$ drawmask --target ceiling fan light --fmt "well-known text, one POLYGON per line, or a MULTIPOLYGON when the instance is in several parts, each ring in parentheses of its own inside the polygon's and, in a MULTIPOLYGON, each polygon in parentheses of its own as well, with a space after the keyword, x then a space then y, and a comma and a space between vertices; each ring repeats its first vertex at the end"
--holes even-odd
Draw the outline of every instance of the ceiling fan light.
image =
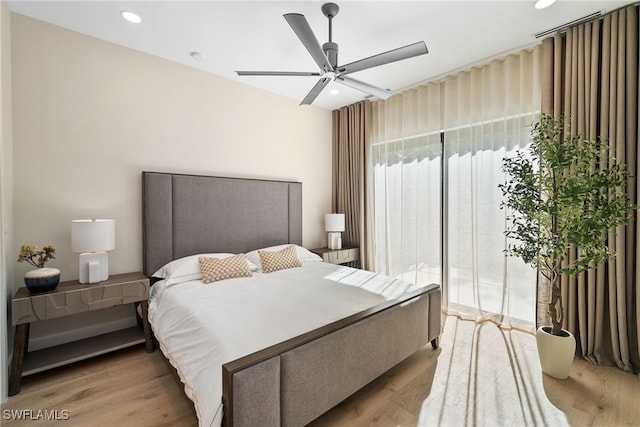
POLYGON ((137 14, 133 12, 125 10, 121 11, 121 15, 126 21, 137 24, 142 22, 142 18, 137 14))
POLYGON ((552 5, 557 0, 537 0, 534 5, 535 8, 538 9, 543 9, 548 7, 552 5))

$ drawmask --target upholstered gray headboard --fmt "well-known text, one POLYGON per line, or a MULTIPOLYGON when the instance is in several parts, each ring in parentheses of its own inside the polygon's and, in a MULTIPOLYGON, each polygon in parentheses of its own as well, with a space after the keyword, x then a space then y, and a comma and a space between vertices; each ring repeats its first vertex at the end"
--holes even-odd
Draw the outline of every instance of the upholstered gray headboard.
POLYGON ((240 253, 263 247, 286 243, 302 244, 302 184, 298 182, 275 181, 150 172, 142 172, 143 200, 143 273, 149 277, 158 269, 171 260, 194 254, 219 252, 240 253))

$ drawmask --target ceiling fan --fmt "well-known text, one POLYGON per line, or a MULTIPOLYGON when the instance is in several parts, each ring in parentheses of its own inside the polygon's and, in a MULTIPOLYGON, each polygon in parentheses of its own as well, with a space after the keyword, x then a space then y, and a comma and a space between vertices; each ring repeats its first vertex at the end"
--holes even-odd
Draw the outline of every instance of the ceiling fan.
POLYGON ((346 75, 359 71, 429 53, 425 43, 422 41, 382 53, 344 65, 338 66, 338 44, 332 41, 332 19, 339 13, 339 6, 334 3, 326 3, 321 7, 322 13, 329 19, 329 41, 321 46, 303 14, 291 13, 285 14, 284 17, 319 67, 319 72, 254 71, 235 71, 240 76, 320 76, 319 80, 301 102, 300 105, 306 105, 311 104, 331 80, 375 96, 382 99, 386 99, 391 96, 392 92, 349 77, 346 75))

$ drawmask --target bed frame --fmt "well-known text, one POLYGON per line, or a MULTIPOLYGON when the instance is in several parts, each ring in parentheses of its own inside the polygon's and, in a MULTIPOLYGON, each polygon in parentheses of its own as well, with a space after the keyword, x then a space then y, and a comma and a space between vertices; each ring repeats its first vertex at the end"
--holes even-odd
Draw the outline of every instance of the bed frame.
MULTIPOLYGON (((252 426, 301 426, 307 424, 430 342, 436 349, 441 329, 441 293, 439 285, 432 284, 396 300, 392 300, 291 339, 225 364, 223 368, 223 383, 224 425, 237 427, 252 426)), ((286 243, 302 244, 302 183, 147 172, 143 172, 143 218, 144 274, 149 277, 159 268, 173 259, 205 252, 247 252, 257 248, 286 243)))

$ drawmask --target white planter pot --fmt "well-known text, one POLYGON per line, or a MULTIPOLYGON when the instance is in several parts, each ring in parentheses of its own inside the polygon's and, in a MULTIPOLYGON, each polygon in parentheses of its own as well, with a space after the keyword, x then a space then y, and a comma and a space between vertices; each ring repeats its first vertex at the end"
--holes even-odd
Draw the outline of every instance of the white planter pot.
POLYGON ((545 326, 537 329, 536 334, 537 345, 542 371, 553 378, 564 379, 568 378, 575 355, 576 344, 575 337, 568 331, 562 330, 564 337, 550 334, 551 327, 545 326))

